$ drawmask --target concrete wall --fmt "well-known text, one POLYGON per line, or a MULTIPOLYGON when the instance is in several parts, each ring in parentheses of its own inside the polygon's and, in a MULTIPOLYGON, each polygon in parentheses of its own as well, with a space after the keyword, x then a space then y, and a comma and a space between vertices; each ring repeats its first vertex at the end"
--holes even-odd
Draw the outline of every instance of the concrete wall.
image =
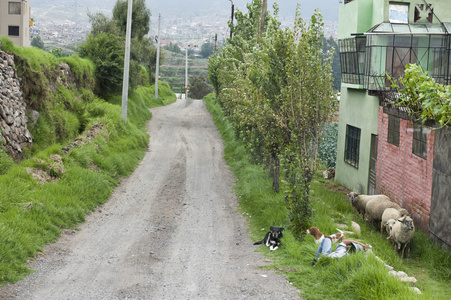
POLYGON ((436 131, 435 136, 433 172, 433 176, 430 224, 430 237, 444 248, 450 250, 451 248, 451 190, 451 128, 444 128, 436 131))
POLYGON ((388 128, 388 114, 384 113, 382 106, 379 109, 379 124, 378 128, 379 142, 376 175, 376 187, 382 193, 390 197, 394 201, 409 211, 417 227, 421 228, 424 232, 428 233, 429 229, 429 224, 431 203, 433 171, 435 132, 434 130, 429 129, 427 137, 427 157, 424 159, 412 153, 413 129, 413 125, 410 120, 400 119, 400 131, 399 146, 393 145, 387 142, 388 128))
POLYGON ((336 173, 335 177, 338 182, 354 191, 362 192, 360 186, 363 187, 363 192, 367 194, 368 190, 371 138, 371 134, 377 134, 379 98, 368 95, 366 90, 349 88, 349 85, 343 83, 340 102, 337 153, 337 158, 336 173), (346 136, 346 127, 348 124, 361 129, 360 145, 359 150, 359 166, 357 169, 344 161, 344 156, 346 136))

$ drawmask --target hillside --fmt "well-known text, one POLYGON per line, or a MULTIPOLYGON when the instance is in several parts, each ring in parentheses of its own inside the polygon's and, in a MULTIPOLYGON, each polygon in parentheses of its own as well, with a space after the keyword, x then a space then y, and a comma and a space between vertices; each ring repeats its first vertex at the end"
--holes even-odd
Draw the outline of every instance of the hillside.
MULTIPOLYGON (((171 85, 173 92, 179 93, 181 88, 184 89, 185 81, 185 62, 186 58, 184 54, 179 54, 172 52, 163 49, 164 63, 160 67, 160 80, 167 82, 171 85)), ((208 59, 188 57, 188 78, 193 75, 203 75, 208 81, 208 59)))

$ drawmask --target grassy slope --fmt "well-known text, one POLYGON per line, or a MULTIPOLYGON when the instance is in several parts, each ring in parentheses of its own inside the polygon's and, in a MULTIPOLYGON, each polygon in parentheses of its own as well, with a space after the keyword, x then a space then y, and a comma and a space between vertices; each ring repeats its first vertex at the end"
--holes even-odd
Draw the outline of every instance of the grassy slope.
MULTIPOLYGON (((91 91, 84 88, 78 89, 72 87, 67 89, 60 85, 55 91, 46 91, 47 95, 46 100, 41 107, 41 116, 32 132, 36 143, 28 152, 27 157, 20 164, 16 163, 4 153, 0 146, 0 285, 17 281, 31 272, 26 265, 27 260, 32 259, 46 244, 56 240, 64 228, 76 228, 78 223, 84 221, 85 215, 107 200, 120 179, 132 172, 144 155, 148 142, 145 125, 151 116, 149 108, 168 104, 176 100, 167 83, 161 83, 159 90, 159 99, 154 98, 154 87, 139 87, 128 99, 128 122, 124 123, 121 113, 121 97, 114 97, 110 102, 94 97, 91 91), (43 184, 38 183, 28 171, 39 170, 53 180, 43 184), (76 137, 83 138, 83 143, 65 154, 60 150, 76 137), (95 136, 86 136, 85 132, 99 124, 101 128, 95 136), (71 124, 72 130, 66 127, 71 124), (82 127, 85 131, 79 132, 82 127)), ((42 69, 49 69, 57 64, 56 59, 35 48, 10 48, 16 54, 31 62, 34 74, 43 74, 42 69)), ((77 76, 86 75, 85 80, 89 82, 89 73, 92 73, 91 65, 86 61, 75 57, 64 60, 71 64, 72 70, 80 69, 77 76)))
MULTIPOLYGON (((394 251, 390 243, 374 229, 369 229, 354 212, 345 195, 345 189, 316 175, 311 185, 314 210, 314 216, 310 223, 325 232, 330 233, 336 232, 337 224, 351 225, 351 221, 359 222, 362 230, 361 235, 349 235, 348 237, 372 245, 374 253, 398 271, 404 271, 410 276, 416 277, 418 281, 417 287, 422 291, 423 295, 417 295, 408 289, 407 285, 393 278, 375 256, 359 253, 336 260, 325 258, 321 259, 316 267, 311 267, 310 263, 314 257, 317 246, 311 236, 306 236, 303 242, 297 241, 289 232, 285 232, 281 249, 271 253, 266 247, 259 247, 257 251, 261 251, 275 263, 270 267, 286 274, 289 281, 301 290, 301 295, 309 299, 447 299, 451 291, 451 254, 438 248, 422 232, 416 232, 411 257, 402 261, 394 251)), ((207 106, 214 116, 215 122, 226 144, 225 158, 237 178, 236 191, 240 201, 240 208, 250 222, 251 236, 258 241, 271 225, 288 227, 288 212, 282 194, 273 192, 271 183, 264 169, 251 163, 241 142, 234 139, 234 130, 224 117, 220 108, 215 102, 212 94, 206 98, 207 106), (266 228, 262 233, 262 228, 266 228)))

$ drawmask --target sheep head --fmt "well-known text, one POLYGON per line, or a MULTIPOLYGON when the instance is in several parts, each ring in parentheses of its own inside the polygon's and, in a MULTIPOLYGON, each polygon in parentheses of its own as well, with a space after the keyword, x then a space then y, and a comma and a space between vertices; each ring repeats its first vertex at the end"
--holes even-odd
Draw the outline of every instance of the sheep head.
POLYGON ((398 219, 398 222, 400 222, 409 230, 414 230, 414 228, 413 219, 409 216, 405 216, 398 219))
POLYGON ((349 199, 352 205, 353 202, 354 204, 355 199, 360 195, 354 192, 350 192, 350 193, 346 195, 349 199))

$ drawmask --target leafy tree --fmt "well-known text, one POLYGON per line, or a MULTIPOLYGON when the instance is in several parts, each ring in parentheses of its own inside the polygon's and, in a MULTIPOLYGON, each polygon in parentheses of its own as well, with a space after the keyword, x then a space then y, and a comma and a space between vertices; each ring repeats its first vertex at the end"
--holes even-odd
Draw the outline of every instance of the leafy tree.
MULTIPOLYGON (((133 0, 132 17, 131 37, 140 40, 149 32, 150 26, 150 18, 151 14, 149 9, 147 8, 144 0, 133 0)), ((122 35, 125 36, 126 32, 127 19, 128 1, 126 0, 118 0, 115 5, 113 9, 113 19, 117 24, 119 28, 122 35)))
POLYGON ((234 124, 237 136, 242 138, 249 152, 256 162, 268 164, 273 181, 273 187, 277 192, 280 183, 290 210, 291 228, 296 235, 302 234, 308 226, 309 219, 312 213, 309 194, 311 181, 318 164, 318 148, 326 127, 336 107, 336 96, 333 90, 332 66, 333 52, 323 53, 323 24, 321 14, 315 13, 308 24, 300 18, 300 6, 297 10, 294 28, 282 29, 277 17, 278 7, 274 4, 274 14, 267 13, 259 0, 255 0, 247 5, 248 11, 247 15, 237 10, 235 25, 229 24, 235 35, 209 60, 209 77, 216 91, 218 102, 223 108, 225 116, 234 124))
POLYGON ((323 57, 326 58, 329 54, 333 52, 332 69, 332 73, 334 80, 333 82, 335 90, 340 91, 341 89, 341 66, 339 54, 339 48, 337 43, 331 36, 327 39, 323 37, 322 39, 323 45, 323 57))
POLYGON ((197 76, 195 75, 191 75, 189 79, 189 84, 190 94, 191 98, 196 99, 203 99, 207 94, 211 93, 212 89, 211 88, 207 83, 205 77, 202 75, 197 76))
MULTIPOLYGON (((144 1, 138 0, 134 0, 132 16, 132 35, 130 51, 130 76, 129 89, 132 90, 139 84, 143 82, 141 65, 147 69, 148 73, 145 77, 151 84, 154 80, 156 60, 156 55, 157 49, 152 44, 151 40, 144 35, 149 31, 150 12, 145 6, 144 1)), ((94 38, 102 34, 107 34, 122 38, 121 43, 125 40, 127 15, 128 4, 127 1, 121 1, 117 1, 113 11, 113 17, 109 18, 101 13, 91 14, 88 13, 92 27, 92 34, 94 38)), ((160 54, 160 65, 164 60, 164 56, 160 54)))
POLYGON ((410 64, 406 66, 405 72, 405 76, 396 82, 392 80, 392 87, 399 91, 399 99, 398 106, 405 106, 409 109, 411 114, 417 119, 421 120, 423 123, 429 120, 432 120, 436 122, 441 126, 451 125, 451 86, 446 86, 438 83, 432 78, 427 76, 427 72, 424 72, 421 67, 415 64, 410 64))
POLYGON ((177 44, 172 44, 172 42, 168 45, 164 46, 165 49, 174 53, 181 54, 182 52, 180 48, 177 44))
POLYGON ((31 42, 31 46, 36 47, 42 49, 44 49, 44 43, 39 35, 35 37, 34 37, 31 42))
POLYGON ((88 12, 88 16, 90 20, 91 26, 91 33, 95 38, 98 34, 105 33, 109 33, 115 35, 120 35, 120 30, 118 26, 117 21, 111 18, 106 17, 103 13, 97 13, 93 14, 88 12))
POLYGON ((88 37, 86 42, 78 48, 80 56, 89 58, 96 66, 96 74, 97 82, 96 93, 102 97, 107 97, 110 95, 121 92, 123 80, 123 72, 125 47, 122 38, 109 33, 101 33, 94 37, 91 33, 88 37))
POLYGON ((210 57, 213 53, 214 49, 214 45, 212 43, 208 42, 203 44, 202 43, 200 54, 203 57, 201 58, 206 58, 210 57))

